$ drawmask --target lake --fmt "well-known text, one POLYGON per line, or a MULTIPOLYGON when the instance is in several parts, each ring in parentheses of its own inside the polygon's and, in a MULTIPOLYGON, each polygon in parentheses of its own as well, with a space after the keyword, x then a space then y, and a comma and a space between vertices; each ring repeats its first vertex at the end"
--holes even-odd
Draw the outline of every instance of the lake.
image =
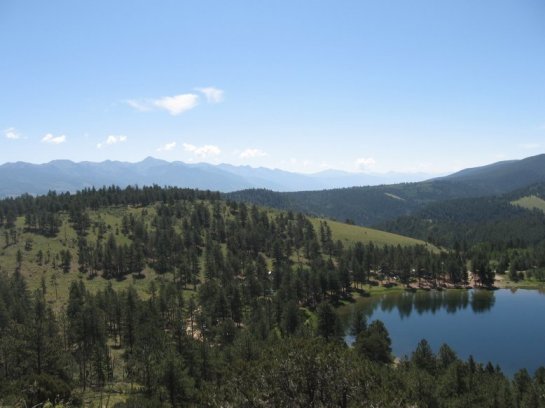
MULTIPOLYGON (((390 334, 393 352, 397 357, 410 356, 419 341, 425 337, 436 353, 442 343, 446 343, 454 349, 461 358, 466 359, 471 355, 478 361, 485 364, 489 361, 500 366, 506 374, 511 375, 521 368, 527 368, 531 374, 540 366, 545 364, 545 295, 536 290, 527 290, 519 289, 515 291, 504 289, 494 291, 480 290, 461 290, 405 292, 391 293, 359 299, 353 304, 341 307, 338 311, 347 329, 354 310, 363 310, 369 322, 378 319, 384 322, 390 334)), ((354 339, 348 334, 346 339, 350 344, 354 339)))

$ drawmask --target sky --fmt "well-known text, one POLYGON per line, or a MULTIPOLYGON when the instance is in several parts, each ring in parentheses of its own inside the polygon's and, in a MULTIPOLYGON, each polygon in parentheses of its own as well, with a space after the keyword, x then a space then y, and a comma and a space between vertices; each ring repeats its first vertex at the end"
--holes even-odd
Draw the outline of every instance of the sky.
POLYGON ((41 163, 56 159, 83 161, 117 160, 135 162, 151 156, 170 161, 225 163, 276 168, 307 173, 330 169, 379 173, 390 172, 437 174, 508 159, 517 159, 545 152, 545 2, 541 0, 356 0, 170 1, 106 0, 78 1, 0 0, 0 163, 18 161, 41 163))

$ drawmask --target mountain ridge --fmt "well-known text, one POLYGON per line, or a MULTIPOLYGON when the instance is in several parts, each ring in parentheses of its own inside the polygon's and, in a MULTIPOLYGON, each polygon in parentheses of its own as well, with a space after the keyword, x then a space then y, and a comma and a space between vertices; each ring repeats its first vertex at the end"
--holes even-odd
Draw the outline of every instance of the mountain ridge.
MULTIPOLYGON (((79 162, 63 159, 54 160, 47 163, 37 164, 19 161, 0 164, 0 197, 19 195, 25 193, 34 194, 44 194, 51 190, 62 192, 73 192, 84 188, 115 184, 120 186, 156 184, 228 192, 252 188, 266 188, 277 191, 315 190, 356 185, 385 184, 394 179, 404 177, 402 173, 373 174, 344 172, 304 174, 262 167, 238 166, 223 163, 216 165, 205 163, 187 163, 180 161, 167 161, 149 156, 141 161, 135 163, 111 160, 99 162, 84 161, 79 162)), ((430 176, 420 173, 413 175, 406 174, 408 179, 423 179, 430 176)))
POLYGON ((347 188, 317 191, 287 192, 282 193, 260 190, 244 190, 228 194, 231 199, 286 209, 291 209, 319 216, 328 217, 339 220, 350 220, 359 225, 370 226, 382 225, 399 217, 408 216, 432 203, 456 199, 465 199, 501 195, 545 181, 545 153, 519 160, 507 161, 470 169, 466 169, 448 176, 427 180, 422 182, 347 188))

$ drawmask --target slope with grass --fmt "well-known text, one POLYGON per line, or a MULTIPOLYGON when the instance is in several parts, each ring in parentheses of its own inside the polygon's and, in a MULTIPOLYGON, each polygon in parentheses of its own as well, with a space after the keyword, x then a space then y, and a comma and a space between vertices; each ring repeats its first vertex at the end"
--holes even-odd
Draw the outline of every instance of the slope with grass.
POLYGON ((345 244, 350 245, 356 242, 371 243, 381 246, 389 245, 394 246, 400 245, 402 247, 418 245, 424 245, 437 252, 437 248, 422 240, 366 227, 363 227, 320 218, 310 217, 311 222, 316 230, 319 230, 320 222, 327 222, 331 230, 334 240, 339 240, 345 244))
POLYGON ((452 247, 456 243, 473 245, 486 243, 494 245, 525 248, 545 240, 545 201, 536 196, 519 196, 511 194, 505 196, 450 200, 431 204, 409 216, 404 216, 380 225, 381 229, 395 233, 426 240, 437 245, 452 247))
MULTIPOLYGON (((62 223, 59 233, 53 237, 48 237, 26 230, 24 217, 19 217, 16 222, 17 242, 6 246, 4 241, 0 246, 0 271, 12 272, 16 267, 16 255, 19 250, 22 254, 22 263, 20 269, 31 291, 41 288, 43 280, 47 286, 46 299, 57 308, 67 303, 70 284, 74 281, 84 280, 86 288, 93 293, 103 290, 110 284, 118 291, 133 286, 142 297, 147 298, 148 294, 149 283, 157 279, 166 279, 158 276, 152 268, 146 267, 143 274, 147 279, 135 279, 131 277, 121 280, 112 279, 108 280, 101 277, 90 279, 84 274, 78 272, 78 242, 76 232, 69 221, 68 214, 61 214, 60 218, 62 223), (69 273, 65 273, 61 270, 59 254, 61 250, 69 250, 72 256, 71 269, 69 273), (38 263, 38 255, 41 250, 44 260, 38 263)), ((89 211, 90 218, 94 226, 88 233, 87 239, 93 242, 98 238, 99 228, 103 228, 106 234, 113 233, 120 244, 128 243, 128 238, 119 232, 123 215, 131 213, 138 214, 147 209, 148 214, 153 214, 153 206, 145 208, 135 209, 130 207, 124 208, 114 207, 101 209, 97 211, 89 211)), ((0 227, 0 238, 4 239, 7 229, 0 227)))
MULTIPOLYGON (((71 282, 82 280, 87 288, 93 293, 103 290, 110 284, 116 290, 126 289, 130 286, 134 287, 140 296, 144 298, 149 297, 150 282, 156 282, 159 286, 162 281, 171 280, 171 274, 160 275, 147 264, 140 279, 130 275, 121 280, 104 278, 100 276, 90 278, 78 271, 78 238, 67 213, 60 213, 61 224, 58 235, 51 237, 46 237, 40 234, 28 231, 25 227, 25 217, 19 217, 16 222, 17 242, 6 245, 3 239, 8 230, 0 226, 0 237, 3 241, 0 245, 0 269, 11 273, 16 267, 16 256, 19 249, 22 254, 21 272, 25 278, 31 291, 39 289, 44 281, 47 287, 46 299, 58 309, 66 303, 71 282), (63 250, 70 250, 72 257, 70 273, 63 273, 60 266, 59 252, 63 250), (40 250, 45 260, 40 263, 37 259, 40 250)), ((437 248, 421 240, 379 230, 313 217, 308 217, 317 233, 321 222, 326 221, 330 227, 334 241, 340 240, 347 247, 357 242, 372 243, 378 246, 398 246, 406 247, 418 245, 424 246, 437 253, 437 248)), ((143 217, 149 227, 156 213, 156 204, 141 207, 123 206, 112 206, 88 211, 92 227, 88 231, 87 240, 94 243, 100 234, 105 238, 111 233, 119 244, 129 244, 131 239, 121 232, 123 217, 131 215, 137 218, 143 217)), ((266 211, 271 219, 286 212, 271 209, 266 211)), ((191 296, 196 292, 187 289, 186 295, 191 296)), ((269 265, 273 262, 266 256, 269 265)), ((201 259, 201 267, 205 260, 201 259)))
POLYGON ((545 153, 520 160, 503 161, 480 167, 466 169, 442 178, 448 180, 459 182, 471 187, 483 190, 493 194, 504 194, 517 189, 523 188, 532 184, 545 181, 545 153))
POLYGON ((513 201, 512 200, 512 204, 523 208, 531 210, 536 209, 545 212, 545 201, 541 198, 534 195, 522 197, 517 200, 513 201))

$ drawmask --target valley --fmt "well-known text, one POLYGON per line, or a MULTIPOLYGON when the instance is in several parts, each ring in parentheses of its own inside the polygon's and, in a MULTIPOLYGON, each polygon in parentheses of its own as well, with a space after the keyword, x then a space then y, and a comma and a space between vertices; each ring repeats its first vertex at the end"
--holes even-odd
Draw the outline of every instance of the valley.
MULTIPOLYGON (((391 296, 428 296, 471 291, 451 288, 474 287, 494 297, 494 287, 542 287, 545 280, 545 248, 542 241, 513 241, 509 244, 483 246, 477 235, 460 245, 446 240, 441 248, 414 238, 303 214, 225 200, 222 195, 211 191, 153 187, 119 189, 113 187, 34 197, 28 195, 0 200, 0 235, 5 242, 0 252, 0 296, 7 321, 0 344, 0 368, 9 369, 24 350, 30 350, 22 372, 42 371, 49 374, 28 377, 9 374, 3 393, 15 402, 17 383, 31 380, 44 389, 37 394, 25 394, 28 401, 38 401, 55 391, 71 404, 95 405, 107 398, 119 407, 161 399, 161 389, 172 404, 212 402, 214 397, 239 403, 248 402, 248 391, 262 399, 261 392, 233 382, 245 375, 229 363, 234 358, 238 365, 250 357, 249 370, 264 370, 268 353, 285 353, 283 346, 299 341, 302 348, 333 347, 316 353, 337 353, 338 370, 350 370, 346 359, 356 359, 370 370, 381 370, 386 377, 396 375, 399 381, 408 381, 406 368, 418 376, 425 375, 414 358, 426 344, 419 344, 405 369, 392 368, 393 354, 400 359, 409 349, 400 347, 395 327, 385 319, 393 338, 380 325, 351 308, 351 326, 355 315, 359 321, 353 335, 354 347, 345 352, 340 345, 350 305, 391 296), (25 335, 17 337, 16 330, 25 327, 25 335), (22 342, 16 351, 9 346, 16 341, 22 342), (45 339, 43 330, 48 330, 52 337, 45 339), (221 380, 224 370, 230 374, 221 380)), ((488 199, 461 199, 475 204, 467 208, 454 201, 460 215, 480 220, 482 208, 505 208, 505 212, 483 211, 496 220, 529 212, 504 200, 488 199)), ((454 361, 461 367, 469 367, 492 381, 504 381, 504 374, 467 360, 468 350, 459 349, 463 359, 454 361)), ((368 395, 350 394, 351 400, 366 403, 383 399, 384 385, 371 390, 368 395)), ((364 382, 368 374, 361 373, 352 379, 364 382)), ((274 398, 283 398, 286 389, 279 388, 274 398)), ((268 385, 282 388, 282 383, 267 381, 268 385)), ((291 364, 305 364, 290 356, 291 364)), ((520 375, 508 366, 508 375, 520 375)), ((435 351, 441 345, 431 338, 435 351)), ((488 358, 476 352, 476 358, 488 358)))

